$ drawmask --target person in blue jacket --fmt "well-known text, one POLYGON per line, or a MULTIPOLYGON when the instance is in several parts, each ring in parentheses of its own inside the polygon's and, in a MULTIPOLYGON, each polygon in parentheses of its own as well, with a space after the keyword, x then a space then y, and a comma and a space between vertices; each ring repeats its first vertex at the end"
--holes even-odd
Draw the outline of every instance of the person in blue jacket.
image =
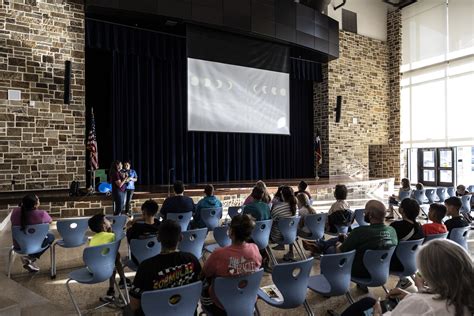
POLYGON ((135 183, 138 179, 137 174, 135 170, 131 169, 131 163, 128 159, 128 161, 124 162, 124 168, 123 172, 127 174, 128 178, 128 182, 126 183, 126 187, 125 212, 130 215, 130 205, 133 195, 135 188, 135 183))
POLYGON ((208 184, 207 186, 206 184, 204 191, 206 195, 206 196, 199 201, 193 214, 193 228, 205 228, 206 226, 204 222, 203 222, 201 218, 200 213, 202 209, 211 208, 222 207, 222 204, 218 198, 214 196, 214 188, 212 184, 208 184))

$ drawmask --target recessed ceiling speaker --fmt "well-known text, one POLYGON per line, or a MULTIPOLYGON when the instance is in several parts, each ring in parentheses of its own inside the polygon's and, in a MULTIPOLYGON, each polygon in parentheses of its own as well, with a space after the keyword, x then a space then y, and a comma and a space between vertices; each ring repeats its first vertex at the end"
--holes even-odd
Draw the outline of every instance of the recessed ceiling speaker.
POLYGON ((342 104, 342 96, 337 96, 336 106, 335 111, 336 112, 335 121, 337 123, 339 123, 341 118, 342 104))
POLYGON ((67 60, 66 62, 65 60, 64 82, 64 104, 70 104, 70 94, 71 74, 72 71, 71 66, 71 61, 67 60))

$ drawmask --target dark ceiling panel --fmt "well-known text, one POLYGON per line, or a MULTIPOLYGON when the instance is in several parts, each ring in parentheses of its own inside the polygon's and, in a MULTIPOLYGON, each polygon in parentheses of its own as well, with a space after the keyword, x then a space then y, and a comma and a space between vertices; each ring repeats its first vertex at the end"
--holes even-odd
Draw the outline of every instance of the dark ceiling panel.
POLYGON ((237 1, 233 0, 223 0, 223 24, 226 26, 238 29, 247 31, 251 31, 251 0, 241 0, 237 1))

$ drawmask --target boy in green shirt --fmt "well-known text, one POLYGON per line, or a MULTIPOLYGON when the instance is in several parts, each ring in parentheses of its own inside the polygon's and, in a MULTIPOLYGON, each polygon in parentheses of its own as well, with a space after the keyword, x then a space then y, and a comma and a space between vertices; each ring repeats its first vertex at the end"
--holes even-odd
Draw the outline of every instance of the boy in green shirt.
POLYGON ((366 203, 364 220, 371 224, 368 226, 360 226, 354 229, 342 243, 336 243, 337 252, 347 252, 355 249, 356 252, 352 268, 352 276, 363 278, 370 278, 370 274, 365 267, 363 261, 363 257, 366 250, 382 250, 387 249, 398 244, 397 234, 394 227, 384 225, 385 213, 385 206, 379 201, 375 200, 371 200, 366 203))
MULTIPOLYGON (((91 231, 95 233, 89 242, 89 246, 97 246, 116 241, 115 240, 115 235, 112 230, 111 222, 106 218, 104 214, 97 214, 88 219, 88 225, 91 231)), ((109 302, 115 299, 114 281, 117 270, 121 278, 119 285, 124 287, 124 283, 127 282, 127 286, 131 286, 131 281, 125 277, 124 271, 121 262, 120 258, 120 254, 118 251, 117 254, 115 264, 116 269, 109 280, 109 288, 105 297, 100 300, 109 302)))

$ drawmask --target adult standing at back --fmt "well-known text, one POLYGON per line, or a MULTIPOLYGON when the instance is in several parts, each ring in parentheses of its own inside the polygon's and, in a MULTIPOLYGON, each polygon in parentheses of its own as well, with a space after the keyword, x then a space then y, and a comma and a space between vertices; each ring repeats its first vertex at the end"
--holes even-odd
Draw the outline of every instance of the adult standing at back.
POLYGON ((193 200, 189 197, 184 195, 184 191, 185 187, 182 181, 176 181, 173 186, 174 193, 175 195, 171 197, 166 198, 164 202, 160 211, 160 214, 166 219, 168 213, 182 213, 193 212, 194 214, 195 206, 193 200))
POLYGON ((109 178, 112 185, 113 210, 114 215, 118 215, 122 213, 124 205, 125 199, 126 183, 128 182, 128 178, 126 174, 121 172, 122 168, 122 163, 116 159, 111 165, 109 172, 109 178))
POLYGON ((217 208, 222 207, 222 203, 214 194, 214 188, 212 184, 207 184, 204 189, 205 197, 200 200, 197 205, 194 213, 193 214, 193 222, 192 226, 195 228, 204 228, 207 226, 201 218, 201 210, 209 208, 217 208))

